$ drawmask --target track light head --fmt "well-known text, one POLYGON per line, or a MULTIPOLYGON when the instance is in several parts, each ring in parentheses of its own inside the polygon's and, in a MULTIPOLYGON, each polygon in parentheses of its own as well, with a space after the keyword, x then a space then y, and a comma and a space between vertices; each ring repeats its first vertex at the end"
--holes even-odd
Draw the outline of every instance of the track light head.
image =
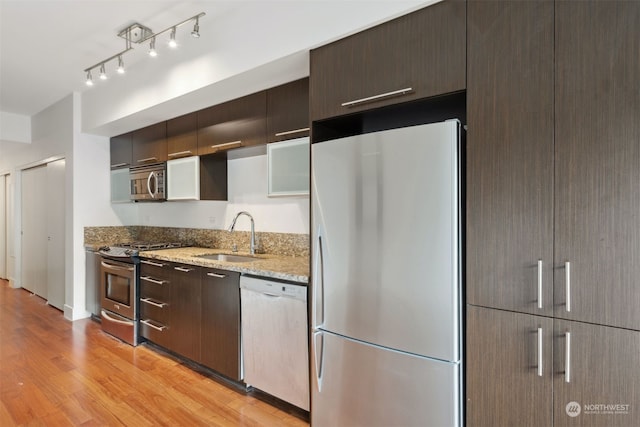
POLYGON ((192 37, 197 38, 201 37, 200 36, 199 31, 199 17, 196 17, 196 18, 193 30, 191 33, 192 37))
POLYGON ((150 45, 149 54, 151 57, 155 57, 157 56, 157 52, 155 48, 155 37, 153 37, 150 42, 150 45))
POLYGON ((177 46, 177 43, 175 38, 176 36, 176 27, 173 27, 170 34, 170 39, 168 43, 169 47, 174 48, 178 47, 177 46))
POLYGON ((118 56, 118 66, 116 71, 120 74, 124 74, 125 72, 124 65, 123 61, 122 56, 118 56))
POLYGON ((92 77, 90 69, 89 71, 87 71, 86 85, 89 86, 93 86, 93 82, 92 77))
POLYGON ((99 78, 102 80, 106 80, 107 78, 105 67, 104 63, 100 65, 99 78))

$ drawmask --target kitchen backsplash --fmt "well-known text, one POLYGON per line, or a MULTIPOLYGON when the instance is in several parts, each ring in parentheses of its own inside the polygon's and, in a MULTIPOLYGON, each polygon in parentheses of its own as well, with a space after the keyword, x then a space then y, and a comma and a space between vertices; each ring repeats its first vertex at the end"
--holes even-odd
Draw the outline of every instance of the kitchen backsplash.
MULTIPOLYGON (((84 244, 96 246, 135 241, 164 242, 177 242, 188 243, 194 246, 219 249, 230 250, 236 245, 239 252, 249 252, 250 232, 246 231, 239 231, 229 232, 225 230, 143 226, 110 226, 108 227, 84 227, 84 244)), ((261 232, 255 232, 260 253, 288 256, 303 257, 308 257, 310 252, 308 234, 261 232)))

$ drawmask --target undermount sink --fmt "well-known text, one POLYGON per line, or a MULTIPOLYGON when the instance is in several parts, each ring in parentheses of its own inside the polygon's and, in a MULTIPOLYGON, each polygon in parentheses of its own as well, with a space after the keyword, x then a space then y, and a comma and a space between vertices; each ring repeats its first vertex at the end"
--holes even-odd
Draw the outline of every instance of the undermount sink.
POLYGON ((208 254, 198 255, 195 257, 204 259, 221 261, 226 262, 249 262, 257 260, 255 257, 238 255, 220 253, 222 254, 208 254))

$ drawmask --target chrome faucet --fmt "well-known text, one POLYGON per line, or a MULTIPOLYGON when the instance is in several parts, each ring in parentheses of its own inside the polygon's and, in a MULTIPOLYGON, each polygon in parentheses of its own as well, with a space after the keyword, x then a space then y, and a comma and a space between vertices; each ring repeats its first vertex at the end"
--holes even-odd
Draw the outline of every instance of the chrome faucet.
POLYGON ((228 229, 229 232, 233 232, 235 227, 236 221, 240 215, 245 215, 249 217, 250 221, 251 229, 250 227, 251 232, 250 237, 250 255, 254 255, 257 248, 256 240, 255 235, 254 220, 252 215, 245 211, 241 211, 237 213, 228 229))

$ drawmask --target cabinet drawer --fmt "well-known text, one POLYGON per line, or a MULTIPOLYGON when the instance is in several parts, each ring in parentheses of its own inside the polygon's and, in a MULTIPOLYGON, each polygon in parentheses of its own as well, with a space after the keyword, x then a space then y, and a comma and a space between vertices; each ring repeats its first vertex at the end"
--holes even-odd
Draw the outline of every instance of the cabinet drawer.
POLYGON ((170 285, 168 280, 158 279, 152 276, 141 276, 140 281, 140 298, 151 298, 155 300, 162 301, 169 301, 170 295, 170 285))
POLYGON ((155 320, 149 319, 143 317, 140 321, 140 335, 148 340, 153 342, 164 347, 167 347, 169 343, 169 327, 155 320))
POLYGON ((141 319, 149 319, 164 325, 169 325, 170 321, 170 307, 168 303, 162 301, 162 300, 149 297, 142 297, 140 300, 141 319))
POLYGON ((430 6, 311 51, 310 62, 310 110, 311 120, 319 120, 398 103, 464 90, 466 85, 466 2, 456 0, 450 0, 430 6))

